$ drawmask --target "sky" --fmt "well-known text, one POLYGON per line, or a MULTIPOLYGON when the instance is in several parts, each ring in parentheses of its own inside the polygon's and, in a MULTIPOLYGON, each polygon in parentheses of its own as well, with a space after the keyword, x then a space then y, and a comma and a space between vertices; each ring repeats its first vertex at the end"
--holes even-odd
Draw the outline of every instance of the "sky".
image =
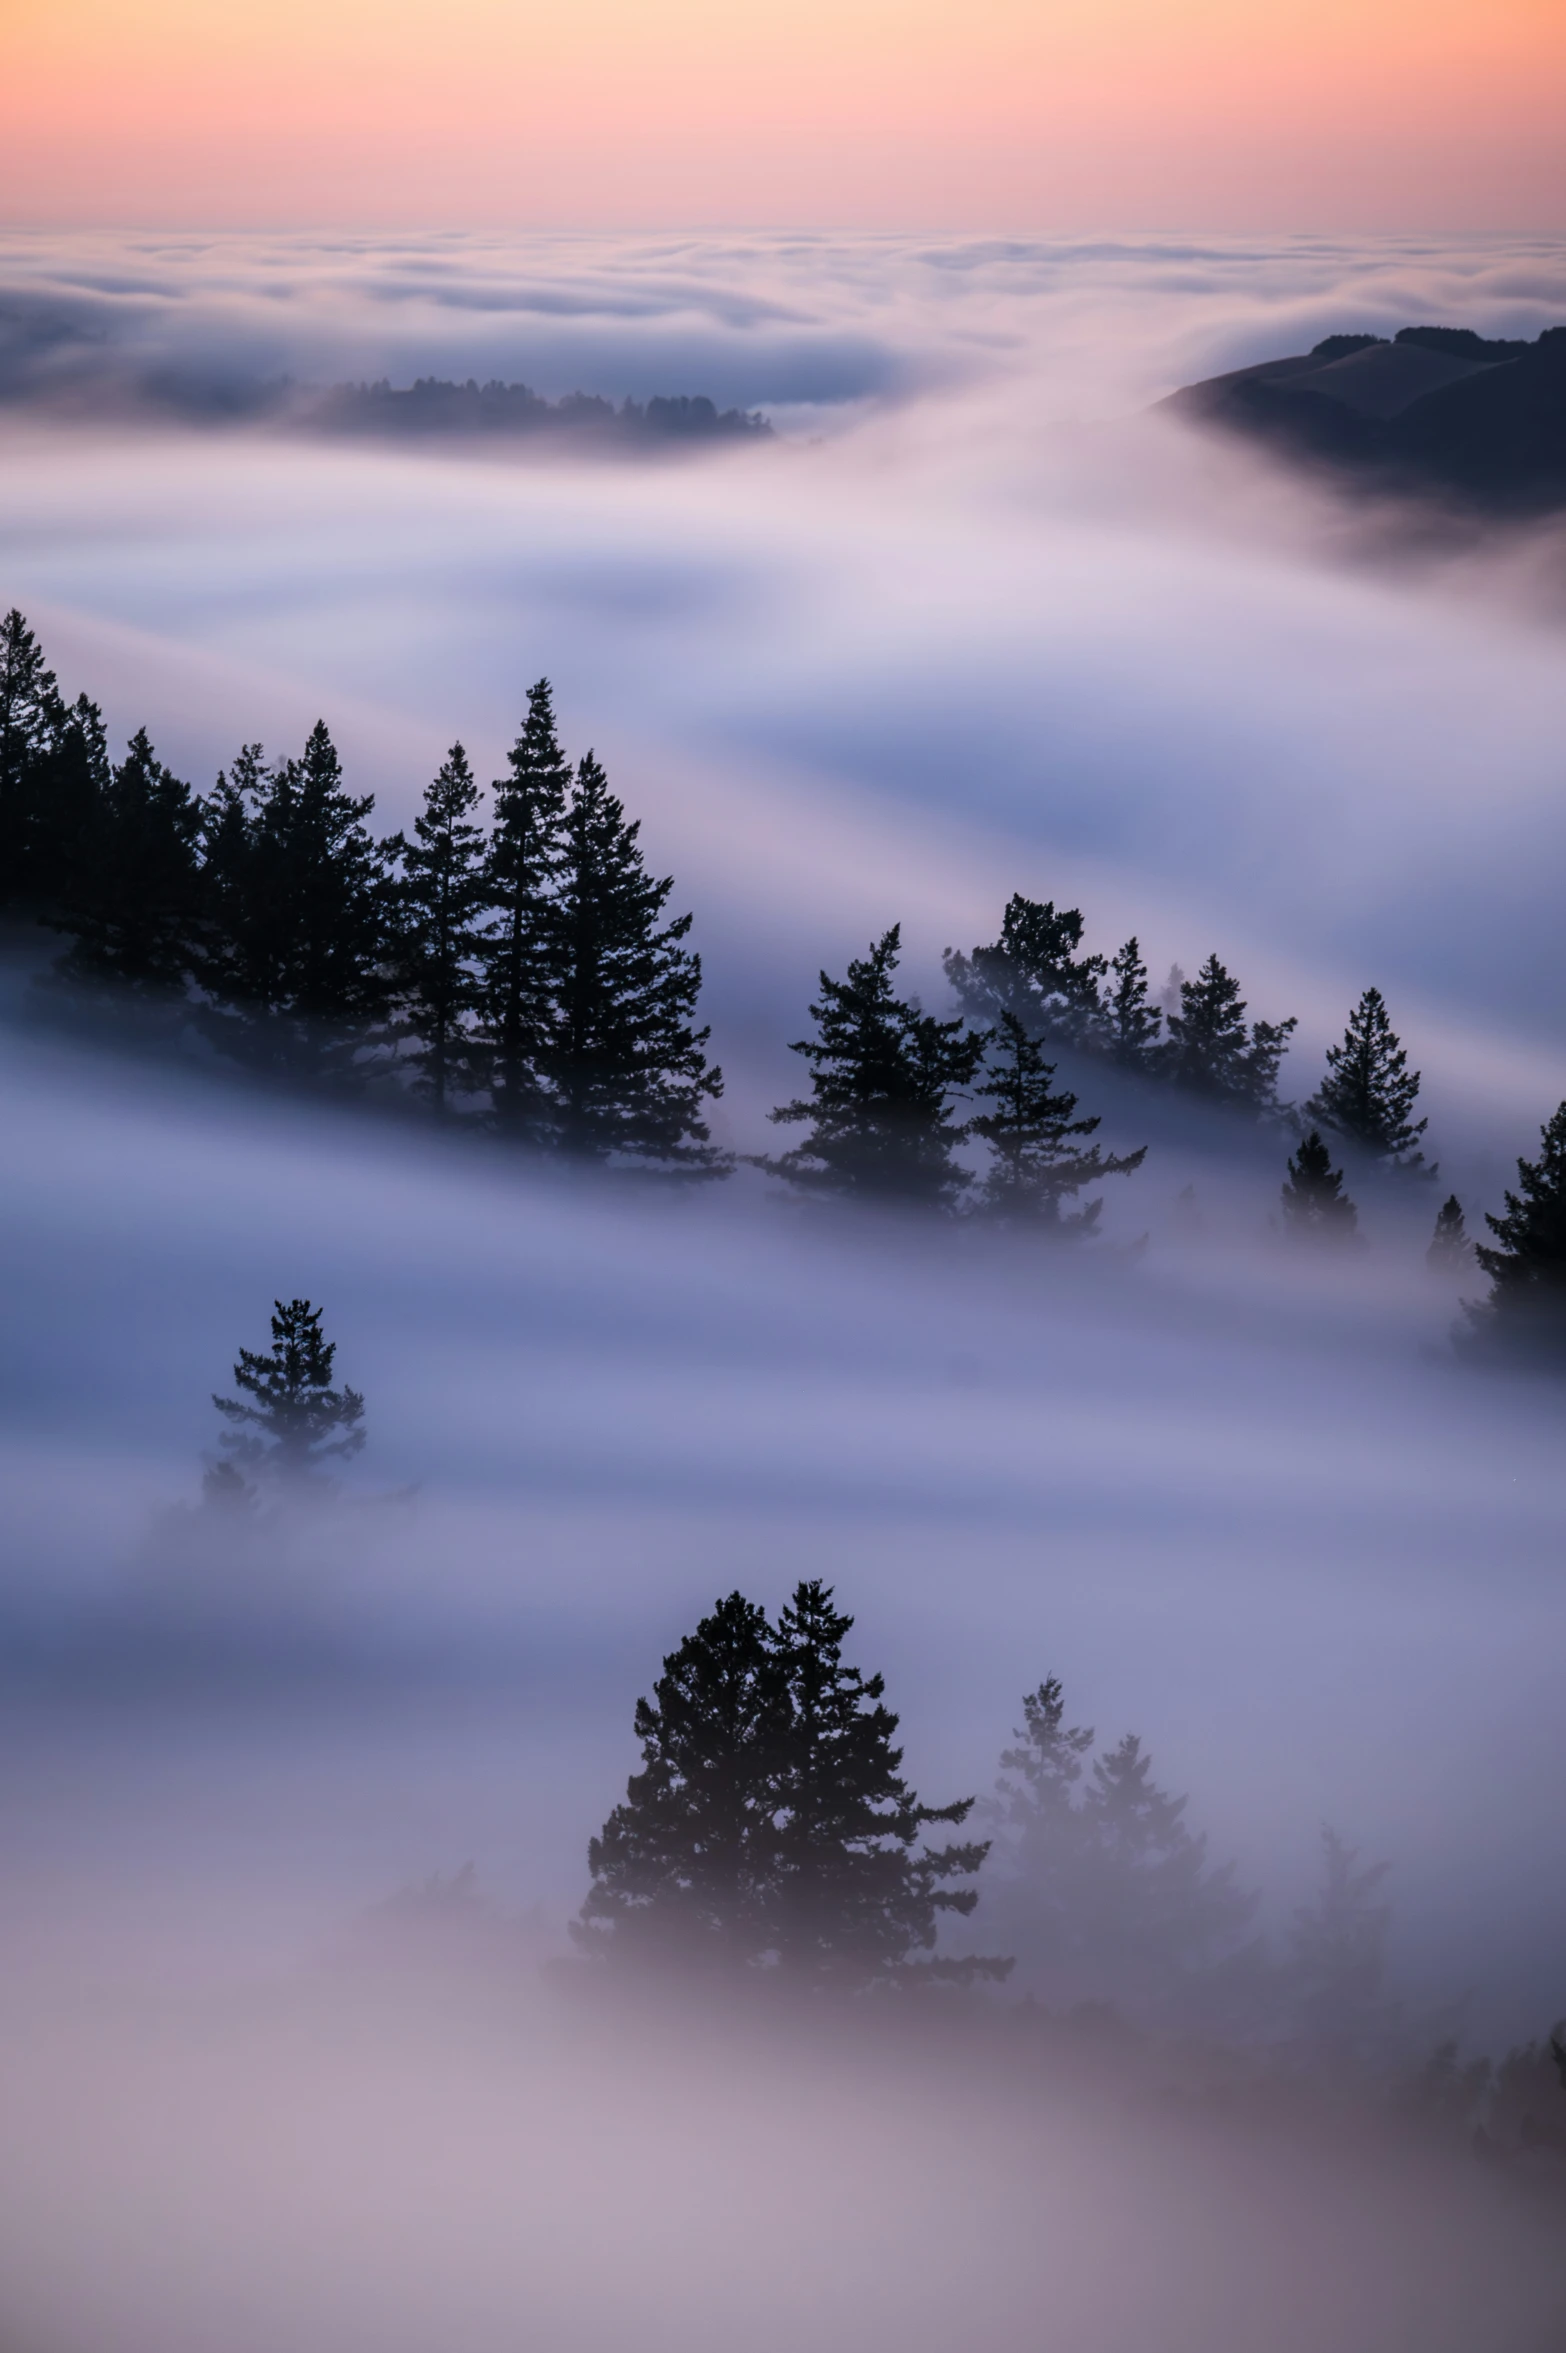
POLYGON ((501 0, 4 0, 5 74, 0 89, 0 220, 32 224, 641 227, 754 224, 1080 230, 1544 230, 1566 223, 1559 127, 1566 105, 1566 20, 1553 0, 1335 0, 1282 6, 1247 0, 797 0, 777 9, 737 9, 722 0, 608 0, 590 10, 501 0))

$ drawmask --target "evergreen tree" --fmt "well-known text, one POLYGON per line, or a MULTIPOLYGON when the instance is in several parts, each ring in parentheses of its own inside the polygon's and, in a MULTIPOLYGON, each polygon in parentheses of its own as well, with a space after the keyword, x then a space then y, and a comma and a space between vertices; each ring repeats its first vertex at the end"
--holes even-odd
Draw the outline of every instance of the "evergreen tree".
POLYGON ((1281 1193, 1285 1230, 1294 1237, 1314 1241, 1345 1242, 1354 1238, 1357 1227, 1357 1210, 1342 1188, 1342 1170, 1332 1170, 1328 1150, 1318 1131, 1311 1130, 1287 1162, 1288 1175, 1281 1193))
POLYGON ((1455 1194, 1450 1196, 1438 1211, 1431 1240, 1426 1253, 1427 1264, 1433 1272, 1444 1274, 1467 1273, 1475 1264, 1475 1248, 1468 1235, 1461 1203, 1455 1194))
POLYGON ((1487 1302, 1469 1309, 1468 1345, 1482 1352, 1504 1351, 1550 1363, 1566 1363, 1566 1105, 1564 1101, 1543 1128, 1538 1160, 1518 1159, 1518 1190, 1504 1193, 1505 1215, 1485 1217, 1497 1246, 1477 1244, 1475 1256, 1492 1285, 1487 1302))
POLYGON ((1121 1067, 1147 1073, 1157 1066, 1163 1017, 1158 1005, 1149 1002, 1149 971, 1141 956, 1138 939, 1133 934, 1109 963, 1110 985, 1104 993, 1097 1036, 1103 1050, 1121 1067))
POLYGON ((487 896, 492 915, 482 943, 479 1028, 491 1098, 491 1121, 498 1132, 514 1141, 543 1141, 553 1132, 544 1068, 554 1042, 556 1015, 554 991, 559 959, 556 899, 563 858, 563 833, 571 770, 559 743, 549 681, 541 678, 529 691, 526 717, 508 757, 509 774, 493 787, 493 821, 486 866, 487 896))
POLYGON ((404 851, 398 897, 397 989, 400 1018, 418 1042, 411 1059, 418 1074, 417 1087, 441 1114, 452 1092, 471 1091, 474 1083, 471 1023, 479 998, 478 961, 489 886, 484 867, 482 828, 473 821, 480 794, 463 747, 457 742, 426 791, 423 808, 414 822, 414 841, 404 851))
MULTIPOLYGON (((74 935, 74 945, 61 963, 65 977, 119 982, 149 996, 172 997, 182 992, 191 967, 202 901, 198 852, 202 812, 190 789, 159 762, 144 728, 131 739, 125 760, 113 769, 100 794, 55 926, 74 935)), ((94 746, 83 725, 88 758, 94 746)))
POLYGON ((1079 1236, 1095 1229, 1103 1206, 1097 1199, 1066 1216, 1061 1203, 1108 1174, 1134 1172, 1145 1158, 1145 1146, 1124 1157, 1107 1154, 1096 1145, 1083 1150, 1070 1139, 1091 1136, 1101 1124, 1098 1117, 1075 1119, 1077 1096, 1053 1086, 1055 1065, 1044 1061, 1042 1050, 1013 1012, 1001 1011, 984 1082, 974 1092, 996 1108, 971 1120, 969 1130, 989 1143, 993 1157, 979 1198, 983 1212, 1004 1222, 1079 1236))
POLYGON ((776 1855, 775 1790, 785 1714, 781 1672, 764 1611, 734 1591, 666 1659, 652 1699, 638 1698, 634 1721, 644 1763, 588 1850, 592 1887, 572 1932, 580 1948, 621 1963, 746 1969, 760 1964, 771 1947, 776 1855))
POLYGON ((48 669, 42 650, 20 611, 12 607, 0 625, 0 908, 31 909, 43 895, 39 870, 45 812, 41 805, 40 782, 47 755, 55 748, 64 724, 64 708, 53 672, 48 669))
POLYGON ((942 963, 963 1012, 976 1023, 990 1025, 1010 1011, 1033 1037, 1079 1045, 1095 1042, 1101 1021, 1100 984, 1108 968, 1103 956, 1078 956, 1085 922, 1080 911, 1031 901, 1015 893, 1004 911, 1000 938, 987 947, 976 947, 969 958, 948 948, 942 963))
POLYGON ((797 1185, 935 1208, 949 1208, 972 1178, 952 1157, 968 1130, 951 1117, 951 1098, 971 1083, 988 1043, 987 1032, 968 1032, 962 1020, 941 1021, 923 1014, 916 1001, 896 998, 892 986, 900 952, 900 927, 894 925, 862 959, 851 961, 845 982, 820 973, 820 999, 809 1008, 819 1036, 790 1045, 812 1064, 812 1098, 781 1105, 769 1115, 775 1123, 812 1123, 805 1141, 763 1165, 797 1185))
POLYGON ((374 797, 353 798, 343 790, 339 758, 323 721, 314 727, 301 758, 268 768, 257 745, 247 746, 218 784, 205 816, 208 919, 195 976, 216 1007, 202 1023, 217 1044, 240 1060, 279 1073, 350 1079, 362 1073, 360 1058, 374 1028, 390 1011, 394 889, 387 869, 401 842, 377 843, 364 826, 374 797))
POLYGON ((702 1101, 722 1094, 722 1074, 704 1055, 710 1031, 693 1025, 701 981, 700 958, 684 944, 693 922, 689 914, 663 920, 673 881, 649 876, 639 844, 639 822, 629 822, 591 751, 580 764, 563 828, 559 891, 554 910, 555 974, 553 1020, 542 1061, 559 1138, 566 1150, 595 1160, 621 1155, 712 1173, 728 1164, 711 1146, 702 1101))
POLYGON ((1434 1177, 1435 1167, 1426 1168, 1418 1143, 1429 1122, 1410 1118, 1420 1088, 1420 1074, 1407 1069, 1407 1055, 1391 1026, 1381 992, 1368 987, 1351 1015, 1342 1042, 1327 1049, 1327 1076, 1305 1107, 1306 1115, 1349 1142, 1384 1168, 1434 1177))
POLYGON ((237 1499, 248 1486, 247 1473, 296 1491, 323 1487, 326 1461, 353 1457, 364 1445, 363 1397, 350 1387, 331 1387, 336 1347, 321 1334, 322 1313, 306 1300, 274 1301, 271 1349, 264 1353, 241 1348, 232 1376, 241 1398, 213 1397, 213 1403, 230 1427, 220 1441, 222 1456, 208 1476, 208 1494, 215 1500, 237 1499))
POLYGON ((1006 1975, 1010 1962, 985 1957, 930 1958, 941 1915, 967 1916, 977 1903, 977 1890, 942 1884, 976 1875, 988 1850, 987 1840, 914 1850, 930 1824, 961 1825, 972 1808, 971 1798, 938 1808, 923 1804, 901 1776, 902 1751, 893 1745, 899 1719, 884 1705, 884 1678, 844 1666, 841 1646, 854 1621, 834 1608, 831 1589, 814 1580, 801 1582, 780 1617, 772 1646, 781 1673, 785 1710, 775 1783, 776 1854, 769 1902, 777 1964, 795 1982, 852 1990, 924 1976, 964 1983, 1006 1975))
POLYGON ((1262 1114, 1275 1109, 1278 1069, 1297 1021, 1292 1017, 1279 1024, 1256 1022, 1246 1029, 1246 1009, 1236 980, 1212 953, 1195 980, 1180 983, 1180 1012, 1169 1014, 1165 1069, 1176 1084, 1220 1102, 1262 1114))
POLYGON ((1359 1867, 1357 1854, 1331 1828, 1323 1828, 1323 1883, 1314 1904, 1296 1911, 1285 1987, 1297 2041, 1311 2058, 1346 2063, 1383 2057, 1396 2022, 1397 2006, 1385 1994, 1386 1943, 1391 1921, 1390 1907, 1376 1900, 1390 1867, 1386 1862, 1359 1867))

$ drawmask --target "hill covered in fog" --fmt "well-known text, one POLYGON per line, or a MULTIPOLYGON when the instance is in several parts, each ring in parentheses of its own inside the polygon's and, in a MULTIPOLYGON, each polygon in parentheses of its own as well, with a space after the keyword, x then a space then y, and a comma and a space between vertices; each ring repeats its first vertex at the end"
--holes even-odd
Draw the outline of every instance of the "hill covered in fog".
POLYGON ((1280 451, 1398 492, 1439 495, 1495 512, 1538 512, 1566 505, 1566 325, 1547 328, 1534 341, 1487 339, 1466 328, 1411 326, 1390 340, 1370 334, 1333 334, 1306 353, 1268 361, 1182 388, 1161 405, 1188 417, 1265 441, 1280 451))

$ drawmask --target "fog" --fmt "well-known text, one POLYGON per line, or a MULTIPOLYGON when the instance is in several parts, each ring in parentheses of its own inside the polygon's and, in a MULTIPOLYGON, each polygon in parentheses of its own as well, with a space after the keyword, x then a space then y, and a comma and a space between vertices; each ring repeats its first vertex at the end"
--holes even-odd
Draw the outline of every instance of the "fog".
POLYGON ((1075 1254, 801 1208, 755 1170, 692 1189, 573 1177, 388 1119, 285 1102, 52 1029, 15 971, 1 1024, 5 1708, 0 1717, 8 2308, 22 2346, 498 2344, 521 2300, 540 2343, 1016 2339, 1069 2347, 1537 2343, 1550 2279, 1528 2210, 1447 2157, 1241 2132, 1143 2106, 1149 2087, 1066 2067, 1037 2088, 876 2048, 795 2053, 594 2021, 535 1988, 586 1888, 585 1848, 635 1764, 631 1705, 719 1592, 778 1604, 801 1575, 833 1582, 932 1801, 989 1790, 1025 1690, 1059 1673, 1075 1721, 1138 1734, 1279 1936, 1311 1886, 1322 1822, 1390 1864, 1398 1992, 1482 2050, 1540 2033, 1563 2008, 1558 1394, 1451 1360, 1458 1291, 1423 1265, 1434 1202, 1455 1184, 1474 1226, 1565 1091, 1559 537, 1360 511, 1142 411, 1174 384, 1347 329, 1431 319, 1529 335, 1566 314, 1559 249, 787 240, 548 242, 9 238, 3 302, 34 338, 0 429, 0 606, 21 605, 59 672, 202 788, 246 738, 286 752, 323 713, 384 828, 404 821, 454 735, 494 775, 532 678, 552 677, 568 749, 595 747, 696 924, 731 1146, 766 1149, 815 980, 901 920, 909 978, 944 1009, 939 951, 991 938, 1011 890, 1083 906, 1095 949, 1138 932, 1155 975, 1218 949, 1263 1017, 1301 1016, 1282 1091, 1302 1100, 1361 988, 1378 984, 1419 1068, 1442 1185, 1360 1200, 1371 1247, 1337 1268, 1289 1254, 1270 1225, 1286 1148, 1081 1074, 1112 1147, 1152 1145, 1141 1171, 1105 1186, 1105 1244, 1075 1254), (143 370, 524 377, 544 391, 701 392, 773 413, 778 442, 648 465, 375 450, 81 412, 81 351, 107 381, 143 370), (194 1497, 235 1352, 292 1295, 321 1303, 372 1434, 340 1505, 265 1558, 181 1566, 168 1508, 194 1497), (361 2004, 333 1959, 366 1906, 467 1861, 521 1943, 507 2000, 361 2004), (814 2252, 779 2285, 767 2225, 780 2214, 814 2252), (102 2274, 66 2287, 71 2248, 103 2232, 102 2274))

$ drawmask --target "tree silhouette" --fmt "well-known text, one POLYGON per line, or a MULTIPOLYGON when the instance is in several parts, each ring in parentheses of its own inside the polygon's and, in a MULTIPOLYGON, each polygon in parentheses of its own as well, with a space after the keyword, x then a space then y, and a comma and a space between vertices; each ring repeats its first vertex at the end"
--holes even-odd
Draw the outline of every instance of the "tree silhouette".
POLYGON ((1436 1168, 1426 1165, 1418 1143, 1429 1121, 1413 1122, 1410 1117, 1420 1089, 1420 1073, 1408 1071, 1406 1054, 1391 1025, 1380 991, 1367 987, 1350 1016, 1342 1042, 1326 1049, 1327 1075, 1305 1107, 1306 1115, 1352 1144, 1384 1168, 1434 1177, 1436 1168))
POLYGON ((61 963, 66 976, 124 983, 142 994, 165 998, 182 993, 189 973, 203 902, 198 856, 202 809, 188 788, 159 761, 144 728, 132 738, 124 761, 111 771, 96 799, 55 926, 74 935, 74 945, 61 963))
POLYGON ((1332 1169, 1328 1149, 1320 1134, 1313 1129, 1302 1141, 1287 1163, 1287 1178, 1280 1193, 1285 1229, 1294 1238, 1313 1241, 1343 1243, 1356 1237, 1358 1211, 1343 1189, 1342 1171, 1332 1169))
POLYGON ((1445 1274, 1467 1273, 1475 1264, 1475 1248, 1467 1232, 1462 1205, 1454 1193, 1448 1197, 1437 1213, 1431 1240, 1426 1253, 1427 1264, 1435 1272, 1445 1274))
POLYGON ((1101 1020, 1099 986, 1108 968, 1102 955, 1078 956, 1085 922, 1080 911, 1032 901, 1015 893, 1005 908, 999 940, 966 956, 948 948, 942 964, 963 1012, 976 1023, 990 1026, 1010 1011, 1031 1037, 1083 1045, 1095 1042, 1101 1020))
POLYGON ((512 1140, 538 1142, 551 1136, 552 1122, 542 1070, 552 1042, 555 1020, 554 992, 558 955, 555 901, 563 853, 562 837, 571 770, 559 743, 549 680, 540 678, 528 692, 527 714, 508 758, 509 773, 493 787, 494 815, 486 868, 487 900, 494 913, 485 935, 481 965, 480 1022, 495 1130, 512 1140))
POLYGON ((1398 2009, 1385 1995, 1386 1943, 1391 1921, 1390 1907, 1375 1900, 1391 1867, 1385 1862, 1360 1867, 1357 1854, 1331 1828, 1323 1827, 1323 1882, 1314 1903, 1295 1912, 1286 1987, 1296 2038, 1311 2057, 1341 2063, 1372 2060, 1384 2053, 1398 2009))
POLYGON ((1096 1039, 1111 1060, 1132 1071, 1151 1072, 1157 1065, 1163 1016, 1158 1006, 1149 1001, 1149 971, 1141 956, 1138 940, 1134 934, 1119 950, 1109 964, 1110 984, 1103 993, 1096 1039))
POLYGON ((1246 1028, 1246 1006, 1235 979, 1212 953, 1194 980, 1180 981, 1180 1011, 1168 1014, 1164 1067, 1175 1083, 1210 1099, 1260 1114, 1275 1109, 1279 1065, 1297 1021, 1292 1017, 1281 1023, 1256 1022, 1246 1028))
POLYGON ((1498 1246, 1478 1244, 1475 1257, 1492 1284, 1488 1300, 1469 1309, 1468 1346, 1482 1353, 1501 1352, 1556 1365, 1566 1362, 1566 1102, 1562 1103, 1542 1130, 1539 1158, 1518 1160, 1518 1190, 1504 1193, 1505 1214, 1485 1218, 1498 1246))
POLYGON ((323 1487, 325 1463, 354 1456, 364 1445, 364 1398, 350 1387, 331 1387, 336 1347, 321 1334, 322 1313, 307 1300, 276 1301, 271 1321, 272 1347, 267 1353, 240 1349, 233 1376, 240 1398, 213 1397, 213 1402, 230 1427, 220 1440, 221 1458, 208 1479, 208 1492, 216 1501, 237 1497, 247 1473, 296 1491, 323 1487))
POLYGON ((851 961, 844 982, 819 974, 820 997, 809 1009, 819 1035, 790 1046, 812 1064, 812 1100, 787 1103, 769 1114, 774 1123, 811 1122, 804 1142, 760 1165, 802 1187, 933 1208, 950 1208, 972 1178, 953 1158, 968 1129, 951 1117, 951 1098, 972 1081, 988 1042, 987 1033, 970 1033, 962 1020, 941 1021, 924 1014, 915 1000, 898 999, 892 986, 900 951, 900 926, 893 925, 862 959, 851 961))
POLYGON ((639 844, 639 823, 628 820, 591 751, 581 761, 562 829, 559 892, 554 911, 553 1018, 542 1060, 558 1139, 568 1152, 598 1160, 618 1156, 702 1171, 724 1166, 724 1156, 713 1150, 701 1106, 722 1093, 722 1074, 704 1055, 710 1031, 693 1023, 701 982, 700 958, 685 945, 693 921, 689 914, 663 920, 673 881, 649 876, 639 844))
POLYGON ((480 797, 464 748, 457 742, 428 788, 403 860, 397 896, 397 992, 401 1019, 419 1043, 411 1059, 418 1073, 417 1087, 441 1114, 453 1091, 472 1091, 476 1083, 470 1023, 479 999, 477 966, 481 945, 481 919, 488 902, 481 827, 472 820, 480 797))
POLYGON ((992 1044, 986 1077, 974 1092, 996 1108, 971 1119, 968 1130, 988 1143, 993 1157, 979 1196, 982 1212, 998 1220, 1036 1230, 1079 1236, 1093 1231, 1101 1214, 1102 1200, 1094 1200, 1069 1215, 1062 1212, 1062 1203, 1104 1176, 1135 1171, 1145 1158, 1145 1146, 1124 1157, 1108 1154, 1096 1145, 1083 1150, 1070 1139, 1091 1136, 1101 1124, 1098 1116, 1076 1120, 1077 1096, 1053 1086, 1055 1065, 1043 1061, 1043 1050, 1012 1011, 1003 1010, 992 1044))
POLYGON ((32 906, 40 895, 39 856, 43 812, 39 806, 39 776, 45 757, 56 743, 64 723, 64 709, 55 677, 21 611, 12 608, 0 624, 0 905, 32 906))

